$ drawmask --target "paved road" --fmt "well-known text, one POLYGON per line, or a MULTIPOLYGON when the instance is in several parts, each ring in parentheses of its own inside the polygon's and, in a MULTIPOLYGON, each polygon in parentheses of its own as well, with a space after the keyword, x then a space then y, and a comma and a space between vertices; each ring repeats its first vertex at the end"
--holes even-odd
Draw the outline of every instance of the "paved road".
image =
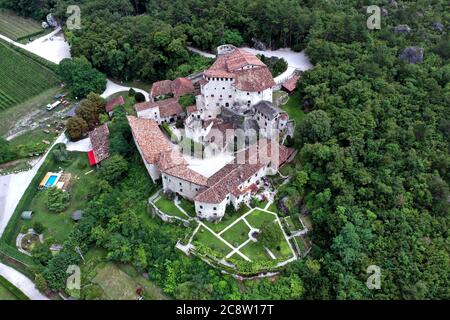
POLYGON ((28 278, 14 269, 5 265, 0 263, 0 275, 7 279, 10 282, 18 288, 27 296, 32 300, 50 300, 46 296, 40 293, 35 287, 34 283, 28 278))

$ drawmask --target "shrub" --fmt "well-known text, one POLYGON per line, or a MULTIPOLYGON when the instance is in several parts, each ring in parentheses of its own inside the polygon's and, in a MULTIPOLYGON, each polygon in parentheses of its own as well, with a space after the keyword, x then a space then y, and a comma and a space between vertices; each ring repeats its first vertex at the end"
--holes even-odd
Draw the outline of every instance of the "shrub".
POLYGON ((112 156, 108 159, 104 161, 99 172, 99 176, 111 184, 117 183, 124 177, 126 172, 128 168, 128 164, 126 160, 120 155, 117 154, 112 156))
POLYGON ((41 223, 37 221, 33 223, 32 227, 34 231, 38 234, 42 234, 44 232, 45 228, 45 226, 41 223))
POLYGON ((59 213, 63 211, 68 208, 70 201, 70 194, 59 189, 55 188, 50 188, 46 190, 47 202, 47 207, 49 211, 55 213, 59 213))
POLYGON ((138 103, 145 102, 146 100, 144 94, 140 92, 137 92, 135 95, 135 99, 136 103, 138 103))

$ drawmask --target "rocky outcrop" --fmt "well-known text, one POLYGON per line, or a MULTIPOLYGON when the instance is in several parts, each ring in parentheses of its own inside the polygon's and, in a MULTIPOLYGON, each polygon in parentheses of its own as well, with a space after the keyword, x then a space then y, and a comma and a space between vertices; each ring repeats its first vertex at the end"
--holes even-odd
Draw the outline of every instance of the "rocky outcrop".
POLYGON ((398 34, 403 34, 411 32, 411 28, 407 25, 399 25, 394 28, 394 32, 398 34))
POLYGON ((444 31, 444 25, 438 22, 434 22, 432 25, 432 27, 435 31, 442 32, 444 31))
POLYGON ((408 47, 404 49, 400 55, 400 58, 405 61, 411 64, 415 64, 423 61, 424 49, 416 46, 411 46, 413 47, 408 47))
POLYGON ((265 44, 256 38, 254 36, 251 40, 252 44, 252 48, 257 49, 255 50, 266 51, 267 49, 267 48, 265 44))

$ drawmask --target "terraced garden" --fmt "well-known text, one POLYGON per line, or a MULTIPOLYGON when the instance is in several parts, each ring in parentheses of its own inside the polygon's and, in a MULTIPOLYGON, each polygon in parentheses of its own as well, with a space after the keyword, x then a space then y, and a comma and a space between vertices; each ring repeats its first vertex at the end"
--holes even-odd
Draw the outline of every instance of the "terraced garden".
POLYGON ((37 62, 5 45, 6 44, 0 43, 0 112, 10 107, 20 103, 49 89, 58 85, 58 79, 55 73, 37 62))
POLYGON ((39 35, 46 32, 41 26, 40 23, 34 20, 20 17, 9 11, 5 10, 0 10, 0 34, 1 34, 13 40, 19 40, 39 35))

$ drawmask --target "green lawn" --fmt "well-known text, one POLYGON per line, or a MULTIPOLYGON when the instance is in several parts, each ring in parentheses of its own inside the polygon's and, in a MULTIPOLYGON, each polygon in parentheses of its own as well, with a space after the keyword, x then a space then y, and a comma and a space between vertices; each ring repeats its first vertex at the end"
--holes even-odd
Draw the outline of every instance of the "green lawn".
POLYGON ((203 227, 201 227, 196 234, 194 238, 194 242, 198 242, 212 249, 220 254, 224 256, 231 252, 231 248, 224 243, 224 242, 219 239, 208 230, 203 227))
POLYGON ((30 154, 35 154, 42 155, 51 146, 43 142, 44 140, 52 143, 56 139, 58 135, 56 132, 52 131, 48 134, 41 129, 34 129, 18 136, 10 141, 10 145, 18 154, 20 158, 26 158, 30 156, 30 154))
POLYGON ((188 217, 176 207, 173 201, 167 198, 163 195, 155 202, 156 207, 160 210, 166 214, 170 216, 175 216, 179 217, 183 219, 187 219, 188 217))
POLYGON ((0 34, 1 34, 11 39, 15 40, 23 38, 33 37, 38 36, 43 33, 45 33, 45 29, 42 28, 39 22, 28 18, 24 18, 16 15, 13 12, 2 9, 0 9, 0 34))
POLYGON ((295 91, 292 95, 290 95, 288 102, 280 108, 287 112, 290 118, 291 119, 295 120, 296 124, 297 125, 302 122, 303 119, 305 115, 304 111, 301 109, 300 98, 300 93, 299 91, 295 91))
POLYGON ((21 291, 6 279, 4 277, 0 276, 0 301, 7 300, 28 300, 28 297, 21 291))
POLYGON ((237 247, 249 239, 249 234, 250 230, 246 223, 242 220, 238 222, 229 229, 227 230, 223 233, 221 235, 224 239, 234 246, 237 247))
POLYGON ((180 207, 184 209, 191 217, 196 217, 195 204, 188 200, 183 198, 181 198, 180 203, 180 207))
POLYGON ((257 209, 252 212, 252 213, 245 217, 245 218, 253 228, 259 229, 265 224, 273 221, 276 219, 275 215, 257 209))
POLYGON ((0 301, 7 300, 17 300, 18 298, 10 291, 4 286, 1 283, 0 285, 0 301))
POLYGON ((0 79, 0 111, 9 108, 45 91, 57 85, 58 81, 56 74, 46 67, 27 56, 9 47, 2 42, 0 44, 0 69, 2 72, 0 79))
POLYGON ((75 152, 69 152, 70 159, 66 164, 60 163, 54 165, 49 171, 59 171, 59 167, 63 168, 65 173, 72 173, 70 190, 71 198, 70 205, 65 211, 59 214, 51 213, 47 210, 45 191, 38 191, 28 206, 28 210, 34 211, 33 218, 29 221, 24 221, 20 220, 19 227, 23 226, 27 228, 31 228, 34 222, 40 222, 47 228, 44 232, 46 238, 52 237, 55 243, 62 244, 73 227, 74 223, 71 219, 72 212, 78 209, 85 209, 88 199, 88 187, 90 183, 95 183, 93 175, 85 175, 90 169, 87 157, 85 153, 75 152))
MULTIPOLYGON (((241 252, 253 261, 262 260, 272 260, 270 256, 268 254, 265 249, 261 244, 260 242, 252 242, 254 241, 250 242, 240 250, 241 252)), ((235 258, 236 254, 232 257, 235 258)))

